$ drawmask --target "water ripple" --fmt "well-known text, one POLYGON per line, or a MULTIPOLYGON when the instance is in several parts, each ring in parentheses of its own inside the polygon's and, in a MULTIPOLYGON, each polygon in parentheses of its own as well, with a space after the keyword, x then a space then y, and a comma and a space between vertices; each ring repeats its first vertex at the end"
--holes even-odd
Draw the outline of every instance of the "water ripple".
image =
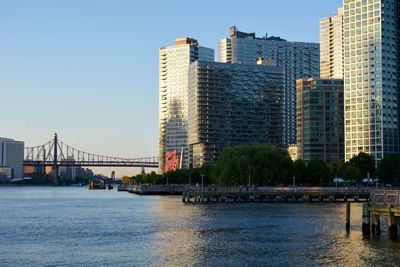
POLYGON ((0 188, 0 266, 208 266, 388 266, 398 266, 400 262, 400 243, 391 241, 387 238, 387 227, 382 220, 382 236, 364 239, 360 231, 361 219, 361 206, 357 204, 352 205, 352 232, 347 236, 344 230, 344 206, 340 204, 236 204, 208 205, 183 205, 178 197, 142 197, 114 191, 89 191, 84 188, 52 187, 0 188))

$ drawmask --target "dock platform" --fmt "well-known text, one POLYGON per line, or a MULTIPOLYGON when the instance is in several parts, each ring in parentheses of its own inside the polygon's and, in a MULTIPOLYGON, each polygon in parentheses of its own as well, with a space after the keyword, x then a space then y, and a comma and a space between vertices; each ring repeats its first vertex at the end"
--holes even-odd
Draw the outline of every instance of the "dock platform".
POLYGON ((186 187, 185 185, 121 185, 118 187, 118 191, 124 191, 140 195, 182 195, 186 187))
POLYGON ((187 187, 182 194, 182 202, 187 203, 205 203, 228 202, 341 202, 368 202, 370 199, 370 195, 373 189, 371 188, 343 187, 258 187, 217 187, 209 186, 204 188, 198 187, 187 187))

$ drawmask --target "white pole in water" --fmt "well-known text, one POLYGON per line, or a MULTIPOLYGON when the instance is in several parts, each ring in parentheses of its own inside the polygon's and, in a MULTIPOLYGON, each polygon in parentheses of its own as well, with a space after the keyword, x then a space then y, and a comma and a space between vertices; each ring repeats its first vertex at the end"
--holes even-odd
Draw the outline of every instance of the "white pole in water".
POLYGON ((181 151, 180 158, 179 169, 182 169, 183 153, 183 148, 182 146, 181 151))

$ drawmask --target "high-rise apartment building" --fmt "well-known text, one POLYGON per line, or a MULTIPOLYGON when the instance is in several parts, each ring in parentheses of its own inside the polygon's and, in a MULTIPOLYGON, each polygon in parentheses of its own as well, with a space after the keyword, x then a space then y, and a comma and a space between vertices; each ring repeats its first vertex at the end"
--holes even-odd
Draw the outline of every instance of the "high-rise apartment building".
POLYGON ((320 20, 320 77, 325 78, 330 78, 343 79, 343 66, 344 62, 343 55, 343 8, 338 8, 338 14, 330 17, 325 18, 320 20))
POLYGON ((12 139, 6 138, 0 138, 0 167, 6 167, 11 168, 11 177, 6 178, 23 178, 24 176, 23 172, 24 152, 24 142, 20 141, 16 141, 12 139))
POLYGON ((297 147, 297 156, 306 162, 316 158, 326 161, 336 162, 343 159, 344 153, 344 127, 343 94, 343 79, 306 78, 297 80, 297 147))
POLYGON ((189 147, 190 162, 195 168, 207 163, 214 163, 219 157, 224 148, 244 144, 270 144, 282 147, 282 121, 283 117, 282 108, 282 95, 284 87, 284 74, 282 68, 275 66, 261 65, 266 62, 259 60, 260 65, 238 64, 231 64, 211 62, 196 61, 190 64, 189 77, 189 147))
POLYGON ((214 61, 214 50, 207 48, 201 47, 195 39, 185 37, 176 39, 175 45, 160 49, 159 54, 159 133, 159 165, 161 170, 164 170, 165 157, 165 153, 176 150, 179 156, 183 148, 182 166, 188 167, 188 145, 187 141, 188 115, 188 74, 189 64, 195 60, 214 61))
POLYGON ((400 4, 398 0, 344 0, 344 67, 345 133, 345 155, 346 161, 360 152, 368 153, 378 161, 388 154, 399 153, 399 99, 400 33, 400 4))
POLYGON ((260 58, 273 61, 285 71, 285 88, 283 96, 284 120, 283 141, 286 146, 296 142, 296 99, 295 97, 296 79, 307 77, 317 77, 320 73, 319 59, 320 53, 320 46, 316 43, 292 42, 287 41, 278 37, 269 37, 257 38, 254 33, 246 33, 238 31, 234 26, 230 28, 230 38, 226 38, 219 41, 219 61, 226 63, 256 64, 256 61, 260 58))

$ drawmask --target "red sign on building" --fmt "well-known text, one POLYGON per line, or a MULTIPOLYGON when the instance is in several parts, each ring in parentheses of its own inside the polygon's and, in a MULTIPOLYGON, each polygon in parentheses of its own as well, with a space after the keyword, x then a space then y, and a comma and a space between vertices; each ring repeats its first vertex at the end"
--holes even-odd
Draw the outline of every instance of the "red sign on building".
POLYGON ((171 151, 173 152, 166 152, 165 159, 164 171, 167 172, 172 171, 176 171, 178 167, 178 159, 177 155, 176 150, 171 151))

